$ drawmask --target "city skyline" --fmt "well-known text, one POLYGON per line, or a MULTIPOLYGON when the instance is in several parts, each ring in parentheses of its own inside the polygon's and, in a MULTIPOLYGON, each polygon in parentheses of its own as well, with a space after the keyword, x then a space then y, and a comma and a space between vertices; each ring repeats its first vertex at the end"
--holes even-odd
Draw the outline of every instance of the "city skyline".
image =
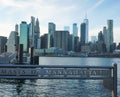
POLYGON ((0 3, 0 12, 3 14, 0 14, 0 36, 9 36, 10 32, 14 30, 15 23, 20 24, 21 21, 25 21, 29 23, 31 21, 29 21, 31 16, 34 16, 38 18, 40 23, 40 33, 43 34, 48 33, 48 22, 54 22, 56 25, 56 30, 63 30, 65 25, 70 27, 70 33, 72 33, 72 27, 73 23, 77 23, 78 27, 78 32, 80 35, 80 25, 86 17, 85 17, 87 13, 87 17, 89 20, 89 38, 94 35, 97 36, 99 31, 101 31, 103 30, 103 26, 107 26, 107 20, 112 19, 113 19, 114 31, 113 30, 114 36, 114 42, 120 42, 120 37, 119 39, 120 33, 120 19, 118 11, 120 7, 119 5, 120 1, 118 0, 93 0, 95 1, 87 0, 76 0, 76 2, 73 0, 64 0, 64 2, 62 2, 59 0, 43 1, 45 0, 33 0, 35 1, 29 0, 1 0, 0 3))

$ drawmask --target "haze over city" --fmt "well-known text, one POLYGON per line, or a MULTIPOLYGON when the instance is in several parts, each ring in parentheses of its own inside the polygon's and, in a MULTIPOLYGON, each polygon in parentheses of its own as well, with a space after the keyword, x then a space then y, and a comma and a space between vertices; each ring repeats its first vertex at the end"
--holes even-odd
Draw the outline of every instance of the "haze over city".
POLYGON ((120 40, 119 35, 120 37, 120 12, 119 14, 120 5, 119 7, 120 1, 118 0, 64 0, 64 2, 61 2, 61 0, 51 0, 47 1, 43 0, 0 0, 0 13, 1 11, 0 18, 0 36, 7 36, 7 38, 12 30, 13 32, 15 24, 20 24, 21 21, 24 21, 29 22, 31 16, 34 16, 38 18, 40 23, 40 31, 41 35, 48 32, 48 22, 54 22, 56 25, 57 29, 61 29, 61 31, 64 27, 65 26, 70 26, 70 31, 72 34, 72 25, 73 23, 77 23, 79 28, 78 31, 80 34, 80 25, 83 21, 87 14, 87 18, 89 19, 89 39, 90 41, 90 36, 94 35, 97 36, 99 31, 103 30, 103 26, 106 26, 108 18, 109 19, 113 19, 114 28, 114 41, 118 43, 120 40))

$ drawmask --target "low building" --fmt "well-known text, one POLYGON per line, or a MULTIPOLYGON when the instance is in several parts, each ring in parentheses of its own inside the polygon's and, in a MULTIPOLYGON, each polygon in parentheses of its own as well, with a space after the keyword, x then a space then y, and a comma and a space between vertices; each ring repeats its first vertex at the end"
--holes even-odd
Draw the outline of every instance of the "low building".
POLYGON ((61 49, 57 49, 59 48, 51 47, 53 48, 45 49, 35 49, 34 52, 34 56, 39 56, 44 55, 42 56, 47 55, 50 56, 48 55, 53 55, 57 56, 65 54, 63 53, 65 52, 61 49))
POLYGON ((81 52, 90 52, 91 50, 90 45, 86 44, 85 45, 81 45, 81 52))

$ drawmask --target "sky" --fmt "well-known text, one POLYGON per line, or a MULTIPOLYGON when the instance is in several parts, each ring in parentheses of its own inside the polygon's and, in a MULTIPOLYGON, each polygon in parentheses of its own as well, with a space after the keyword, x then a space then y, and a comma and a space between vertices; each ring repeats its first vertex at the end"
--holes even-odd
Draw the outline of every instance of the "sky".
POLYGON ((20 21, 25 21, 28 23, 30 23, 30 19, 32 15, 33 16, 39 19, 40 25, 40 31, 41 35, 48 33, 48 22, 53 22, 56 24, 57 30, 63 30, 64 26, 68 26, 70 27, 70 31, 72 34, 72 27, 73 23, 77 23, 79 32, 77 33, 80 33, 80 24, 84 21, 86 14, 89 21, 89 41, 91 36, 97 36, 99 32, 103 30, 103 26, 107 26, 107 20, 112 19, 113 19, 114 24, 114 32, 113 30, 114 36, 114 42, 119 43, 120 41, 120 0, 0 0, 0 36, 4 36, 9 37, 10 32, 15 30, 14 29, 15 24, 19 24, 22 22, 20 21))

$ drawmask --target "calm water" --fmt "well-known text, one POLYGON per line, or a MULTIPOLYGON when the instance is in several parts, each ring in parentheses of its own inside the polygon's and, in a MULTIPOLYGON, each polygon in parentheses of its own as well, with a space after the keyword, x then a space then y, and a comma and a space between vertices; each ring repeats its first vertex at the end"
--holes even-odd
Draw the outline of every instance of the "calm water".
MULTIPOLYGON (((4 80, 0 80, 0 97, 111 97, 111 90, 104 88, 103 83, 102 85, 102 80, 44 80, 38 79, 40 80, 12 80, 8 81, 4 80)), ((65 58, 57 57, 40 57, 40 66, 41 64, 48 65, 78 65, 82 66, 86 65, 105 66, 105 65, 110 66, 114 63, 117 63, 118 65, 118 97, 120 97, 120 60, 119 58, 71 58, 63 57, 65 58)))

